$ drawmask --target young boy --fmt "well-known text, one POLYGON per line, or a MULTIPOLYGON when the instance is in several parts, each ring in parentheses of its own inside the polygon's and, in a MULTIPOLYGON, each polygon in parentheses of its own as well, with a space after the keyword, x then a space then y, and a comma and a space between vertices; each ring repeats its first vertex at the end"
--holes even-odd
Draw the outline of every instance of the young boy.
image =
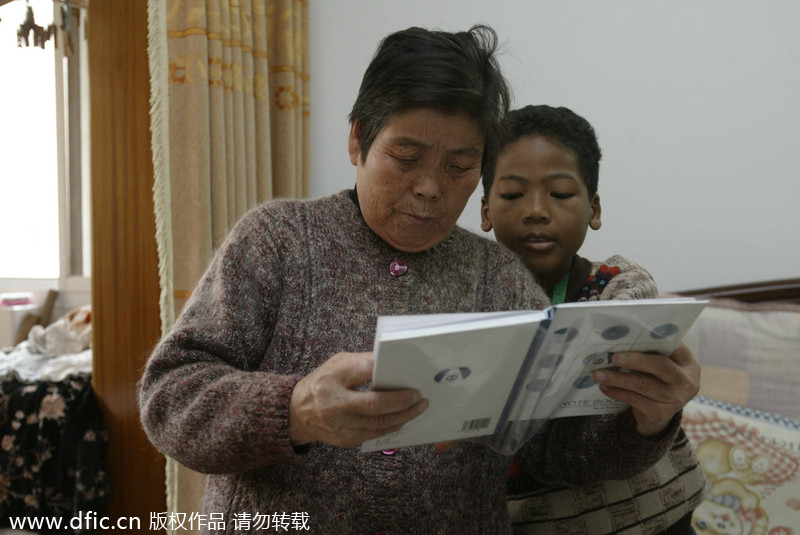
MULTIPOLYGON (((594 130, 587 121, 568 109, 545 106, 529 106, 509 113, 510 133, 489 160, 483 179, 484 193, 481 212, 483 231, 493 230, 497 240, 516 252, 541 283, 554 303, 597 300, 655 298, 658 294, 656 284, 646 270, 620 256, 613 256, 603 262, 592 262, 577 255, 589 228, 597 231, 601 225, 601 208, 597 188, 601 155, 594 130)), ((516 461, 512 462, 508 483, 508 506, 514 533, 559 533, 605 535, 613 533, 687 535, 693 533, 690 514, 701 501, 705 481, 693 448, 681 430, 670 452, 648 470, 633 479, 606 481, 596 485, 569 488, 549 486, 523 470, 516 461)), ((610 415, 595 418, 614 418, 610 415)))

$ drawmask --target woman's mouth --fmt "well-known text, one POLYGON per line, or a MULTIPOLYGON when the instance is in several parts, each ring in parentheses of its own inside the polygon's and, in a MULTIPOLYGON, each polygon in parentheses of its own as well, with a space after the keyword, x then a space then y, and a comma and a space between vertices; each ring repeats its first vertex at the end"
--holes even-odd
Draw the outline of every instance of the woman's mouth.
POLYGON ((412 224, 425 224, 435 218, 429 215, 423 215, 411 213, 403 213, 409 219, 412 224))

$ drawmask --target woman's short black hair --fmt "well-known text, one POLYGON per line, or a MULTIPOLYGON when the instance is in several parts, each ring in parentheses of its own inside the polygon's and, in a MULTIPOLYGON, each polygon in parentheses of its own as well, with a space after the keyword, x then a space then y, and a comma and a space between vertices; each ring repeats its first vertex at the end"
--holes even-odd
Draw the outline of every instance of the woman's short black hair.
POLYGON ((594 129, 587 120, 565 107, 553 107, 545 105, 530 105, 510 112, 508 116, 507 129, 505 135, 489 154, 485 155, 482 181, 484 190, 484 195, 488 197, 495 175, 496 164, 499 153, 509 145, 525 136, 542 136, 565 149, 575 154, 580 172, 585 183, 591 200, 597 192, 599 177, 599 163, 602 155, 594 129))
POLYGON ((391 34, 382 40, 365 73, 354 105, 349 115, 350 122, 357 124, 362 160, 365 159, 376 136, 394 114, 408 110, 430 107, 445 113, 464 113, 476 121, 483 131, 485 138, 484 155, 492 148, 501 134, 505 116, 509 109, 510 91, 496 58, 497 36, 493 29, 484 25, 477 25, 464 32, 451 33, 414 27, 391 34))

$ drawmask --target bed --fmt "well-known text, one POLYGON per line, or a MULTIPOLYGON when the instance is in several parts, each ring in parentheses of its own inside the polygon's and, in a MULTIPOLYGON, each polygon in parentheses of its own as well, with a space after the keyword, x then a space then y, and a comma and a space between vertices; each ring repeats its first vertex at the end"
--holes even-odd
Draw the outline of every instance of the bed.
POLYGON ((800 361, 800 278, 693 290, 681 294, 709 300, 709 304, 684 339, 703 366, 700 395, 684 408, 683 428, 696 447, 707 481, 705 498, 694 514, 693 525, 698 534, 736 533, 742 535, 789 535, 800 532, 800 361))

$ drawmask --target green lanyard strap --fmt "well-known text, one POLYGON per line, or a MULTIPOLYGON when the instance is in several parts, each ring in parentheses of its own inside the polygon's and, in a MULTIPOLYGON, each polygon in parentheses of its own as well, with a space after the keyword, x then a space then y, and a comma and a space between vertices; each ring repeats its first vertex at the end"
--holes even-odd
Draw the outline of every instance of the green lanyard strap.
POLYGON ((567 288, 571 269, 571 263, 570 267, 558 283, 555 285, 553 294, 552 303, 553 305, 564 303, 566 299, 567 288))

